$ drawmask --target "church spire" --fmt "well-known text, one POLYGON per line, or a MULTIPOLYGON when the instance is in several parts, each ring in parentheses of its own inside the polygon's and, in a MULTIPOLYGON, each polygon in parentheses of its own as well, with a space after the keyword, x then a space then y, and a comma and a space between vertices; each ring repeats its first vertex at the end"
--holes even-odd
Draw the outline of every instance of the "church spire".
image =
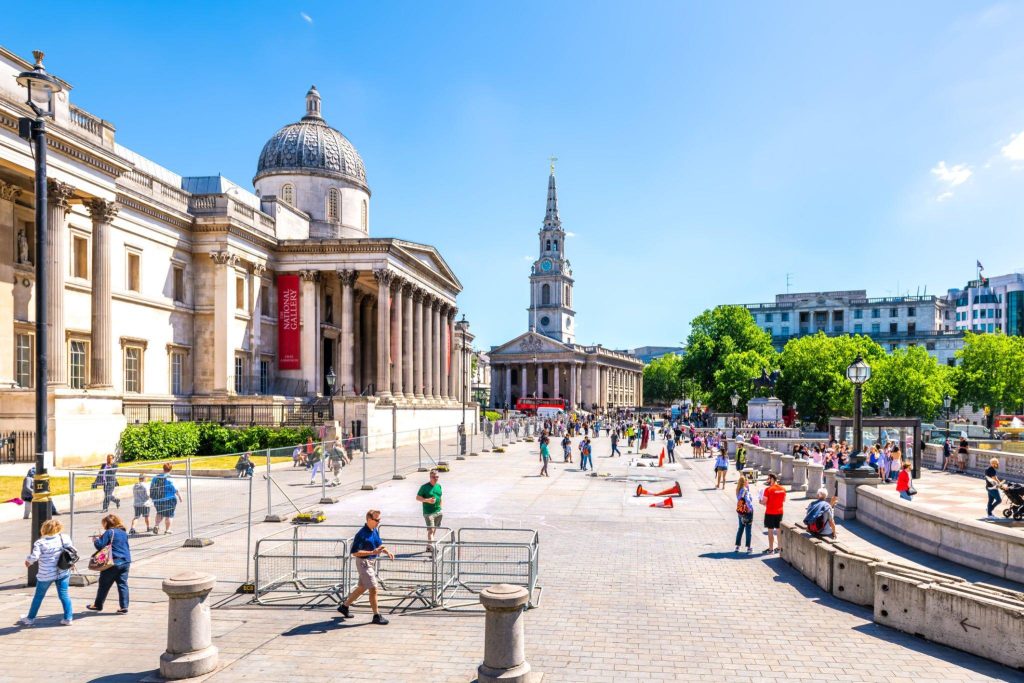
POLYGON ((555 178, 555 165, 556 157, 551 157, 550 171, 547 195, 546 213, 544 223, 544 229, 562 229, 558 212, 556 187, 555 178))

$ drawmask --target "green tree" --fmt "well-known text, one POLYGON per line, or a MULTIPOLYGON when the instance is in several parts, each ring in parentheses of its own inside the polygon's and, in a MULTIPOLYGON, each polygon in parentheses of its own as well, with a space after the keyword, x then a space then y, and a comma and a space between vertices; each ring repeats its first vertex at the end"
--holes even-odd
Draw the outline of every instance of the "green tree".
POLYGON ((777 387, 777 395, 788 405, 795 403, 803 421, 814 421, 821 428, 825 427, 829 417, 842 414, 851 415, 853 408, 853 386, 846 377, 846 370, 859 353, 874 368, 884 355, 883 349, 868 337, 861 335, 830 337, 819 333, 789 340, 778 359, 783 374, 777 387))
POLYGON ((962 405, 971 405, 976 411, 985 406, 990 408, 989 424, 994 415, 1009 409, 1016 409, 1024 399, 1024 338, 1000 334, 977 334, 969 332, 965 336, 964 346, 956 355, 960 362, 953 374, 953 382, 956 387, 958 402, 962 405))
POLYGON ((644 403, 660 403, 667 404, 684 396, 684 388, 681 374, 682 362, 682 357, 671 353, 651 360, 644 368, 643 374, 644 386, 644 403))
POLYGON ((905 349, 897 349, 872 364, 872 376, 865 386, 865 411, 882 411, 886 397, 890 400, 889 414, 899 416, 917 416, 930 421, 943 410, 943 397, 947 394, 953 395, 955 391, 952 383, 951 368, 941 364, 921 346, 915 346, 905 349))
POLYGON ((714 385, 709 396, 710 405, 723 410, 732 410, 731 395, 736 394, 741 398, 737 408, 739 412, 744 413, 747 402, 754 394, 751 379, 759 376, 763 368, 772 368, 777 363, 774 351, 770 357, 757 351, 749 350, 730 354, 725 358, 721 368, 715 372, 714 385))
MULTIPOLYGON (((715 393, 716 373, 724 367, 725 361, 731 354, 754 351, 767 361, 767 370, 774 370, 777 355, 772 346, 770 335, 758 326, 750 312, 745 307, 732 305, 706 310, 692 321, 682 368, 683 378, 694 380, 701 390, 710 395, 715 393)), ((721 410, 731 410, 731 404, 727 397, 724 404, 712 398, 711 405, 721 410)), ((759 367, 752 377, 761 372, 759 367)))

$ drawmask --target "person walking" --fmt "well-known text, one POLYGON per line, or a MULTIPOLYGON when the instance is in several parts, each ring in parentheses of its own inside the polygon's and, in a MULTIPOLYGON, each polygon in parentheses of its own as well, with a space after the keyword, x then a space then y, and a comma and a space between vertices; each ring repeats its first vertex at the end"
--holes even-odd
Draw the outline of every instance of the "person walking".
POLYGON ((761 501, 765 508, 764 517, 764 524, 768 537, 768 545, 766 553, 781 552, 781 536, 779 532, 783 516, 786 491, 778 482, 778 476, 774 473, 768 473, 768 487, 761 493, 761 501))
MULTIPOLYGON (((34 465, 28 470, 26 475, 23 480, 21 496, 24 506, 24 514, 23 519, 28 519, 31 517, 34 482, 36 471, 34 465)), ((57 516, 58 514, 51 497, 50 506, 51 516, 57 516)))
POLYGON ((742 472, 746 464, 747 454, 745 446, 742 443, 738 444, 735 460, 735 467, 737 472, 742 472))
POLYGON ((736 490, 736 509, 738 520, 738 527, 735 539, 735 551, 740 552, 741 537, 745 534, 746 548, 747 553, 752 553, 752 544, 751 540, 753 516, 753 502, 747 479, 744 475, 740 475, 737 481, 736 490))
POLYGON ((666 438, 666 443, 665 447, 666 449, 667 459, 669 463, 674 463, 676 462, 674 453, 675 449, 675 441, 672 435, 668 434, 666 438))
POLYGON ((429 481, 419 488, 415 499, 422 504, 422 513, 426 524, 427 534, 427 552, 434 552, 434 539, 436 531, 440 526, 442 519, 442 488, 439 482, 439 470, 435 468, 430 470, 428 475, 429 481))
POLYGON ((172 470, 171 463, 165 463, 162 467, 162 472, 154 476, 150 485, 150 497, 154 504, 156 516, 153 531, 154 535, 158 535, 160 531, 160 522, 164 521, 164 534, 171 534, 171 524, 175 514, 177 504, 182 500, 182 496, 177 490, 169 475, 172 470))
POLYGON ((589 435, 580 442, 581 464, 581 471, 585 471, 589 468, 592 472, 594 469, 592 461, 592 448, 589 435))
POLYGON ((610 435, 611 447, 611 455, 608 457, 613 457, 617 455, 621 457, 621 452, 618 447, 619 438, 618 429, 611 431, 610 435))
POLYGON ((145 484, 147 476, 143 473, 139 473, 137 482, 133 487, 133 504, 134 512, 129 535, 135 535, 134 525, 138 519, 144 518, 146 525, 146 532, 150 534, 151 528, 149 514, 149 508, 150 494, 148 489, 145 484))
POLYGON ((988 496, 987 513, 988 519, 995 519, 994 510, 1002 501, 1000 493, 1000 488, 1002 481, 997 477, 998 469, 1000 464, 998 458, 991 458, 989 466, 984 473, 986 488, 988 496))
POLYGON ((38 563, 35 589, 29 611, 19 619, 19 625, 32 626, 41 606, 42 601, 51 585, 56 585, 57 593, 63 609, 61 624, 67 626, 72 625, 73 609, 68 590, 71 566, 62 566, 61 558, 66 548, 74 549, 70 539, 62 535, 63 527, 59 520, 50 519, 43 523, 40 531, 41 536, 33 545, 32 550, 25 560, 25 568, 38 563))
POLYGON ((911 462, 904 462, 897 477, 896 489, 899 493, 901 498, 908 501, 912 501, 912 497, 911 474, 911 462))
POLYGON ((947 437, 944 439, 942 447, 943 460, 942 471, 947 471, 951 463, 952 457, 952 448, 951 439, 947 437))
POLYGON ((728 459, 724 445, 723 448, 719 451, 714 464, 714 470, 716 477, 716 489, 720 487, 723 491, 726 486, 726 476, 728 468, 728 459))
POLYGON ((100 468, 95 479, 92 484, 91 488, 103 487, 104 495, 101 511, 106 513, 112 500, 119 510, 120 504, 120 499, 115 496, 116 487, 118 486, 117 477, 117 471, 118 467, 115 461, 113 454, 108 454, 104 463, 100 468))
POLYGON ((960 436, 956 460, 957 471, 960 473, 965 473, 966 466, 969 456, 969 443, 965 435, 960 436))
POLYGON ((543 432, 540 438, 539 444, 540 448, 540 458, 542 462, 542 467, 539 476, 548 477, 548 466, 550 459, 550 453, 548 444, 549 442, 546 432, 543 432))
POLYGON ((572 463, 572 457, 571 440, 567 434, 563 438, 561 443, 563 450, 563 463, 572 463))
POLYGON ((105 600, 111 587, 116 583, 117 587, 119 608, 116 613, 123 614, 128 613, 129 601, 128 575, 131 562, 131 556, 128 536, 120 518, 114 514, 108 514, 102 520, 103 534, 92 536, 94 548, 99 551, 110 545, 112 565, 100 571, 96 597, 91 605, 87 605, 86 609, 97 612, 102 611, 105 600))
POLYGON ((393 560, 394 554, 383 545, 378 529, 381 518, 381 511, 372 509, 367 511, 364 526, 354 535, 350 553, 355 560, 358 576, 358 585, 336 609, 346 618, 351 618, 350 606, 365 592, 369 591, 369 601, 373 613, 372 624, 387 625, 390 621, 379 612, 378 601, 379 584, 376 565, 380 554, 384 554, 393 560))
POLYGON ((318 443, 308 456, 308 460, 312 467, 310 478, 310 484, 314 484, 318 473, 323 473, 323 448, 321 443, 318 443))

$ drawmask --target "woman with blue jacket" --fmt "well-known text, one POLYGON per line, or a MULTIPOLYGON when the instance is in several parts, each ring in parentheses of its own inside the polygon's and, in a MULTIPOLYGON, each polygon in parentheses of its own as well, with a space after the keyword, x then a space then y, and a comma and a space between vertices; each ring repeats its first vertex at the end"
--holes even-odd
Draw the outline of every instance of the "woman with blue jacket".
POLYGON ((87 606, 88 611, 102 611, 104 602, 111 587, 116 583, 118 592, 119 608, 116 613, 123 614, 128 612, 129 598, 128 575, 131 559, 128 535, 119 517, 114 514, 108 514, 101 520, 104 531, 102 535, 92 537, 97 552, 110 544, 113 564, 100 572, 97 594, 93 604, 87 606))

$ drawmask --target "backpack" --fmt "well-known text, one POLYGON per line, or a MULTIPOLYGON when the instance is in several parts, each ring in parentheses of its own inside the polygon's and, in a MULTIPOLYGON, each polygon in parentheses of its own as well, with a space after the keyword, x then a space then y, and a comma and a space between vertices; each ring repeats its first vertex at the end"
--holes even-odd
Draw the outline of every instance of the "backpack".
POLYGON ((819 534, 825 529, 826 510, 825 506, 817 503, 825 501, 816 501, 810 505, 804 519, 804 523, 811 534, 819 534))
POLYGON ((748 504, 747 505, 746 499, 742 497, 738 499, 736 507, 736 512, 741 515, 748 515, 752 514, 752 510, 748 504))
POLYGON ((150 488, 150 497, 154 502, 161 501, 165 498, 166 488, 166 479, 162 476, 158 475, 153 478, 150 488))

